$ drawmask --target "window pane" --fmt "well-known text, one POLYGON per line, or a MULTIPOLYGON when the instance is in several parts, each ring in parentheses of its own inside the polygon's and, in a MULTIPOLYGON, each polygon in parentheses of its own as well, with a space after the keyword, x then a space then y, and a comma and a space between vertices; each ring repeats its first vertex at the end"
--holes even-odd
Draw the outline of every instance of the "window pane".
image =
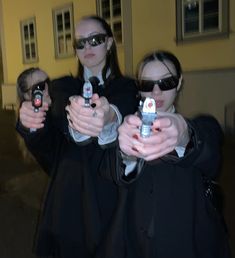
POLYGON ((114 36, 117 42, 121 43, 122 41, 122 24, 121 22, 117 22, 113 24, 113 26, 114 36))
POLYGON ((72 41, 71 34, 66 34, 65 38, 66 44, 66 51, 70 53, 73 52, 73 46, 72 41))
POLYGON ((28 27, 26 24, 23 29, 24 29, 24 39, 27 40, 29 39, 28 27))
POLYGON ((69 11, 68 11, 64 13, 64 17, 65 29, 69 30, 70 28, 70 15, 69 11))
POLYGON ((29 44, 25 44, 25 53, 26 59, 30 59, 30 48, 29 44))
POLYGON ((203 26, 204 30, 213 29, 217 29, 219 25, 219 5, 218 0, 205 0, 203 5, 204 11, 203 22, 203 26))
POLYGON ((65 37, 61 36, 59 37, 58 38, 58 49, 60 54, 64 53, 65 52, 64 45, 64 38, 65 37))
POLYGON ((31 43, 31 55, 34 60, 36 57, 36 50, 35 43, 31 43))
POLYGON ((184 18, 185 16, 184 23, 185 33, 196 32, 200 31, 199 30, 199 7, 198 2, 194 1, 196 2, 190 3, 185 3, 184 6, 184 18))
POLYGON ((63 19, 62 14, 58 14, 60 15, 57 15, 56 19, 57 17, 57 30, 59 31, 63 31, 63 19))
POLYGON ((120 0, 113 0, 113 16, 121 16, 121 5, 120 0))
POLYGON ((105 19, 109 19, 110 17, 110 4, 109 0, 102 0, 101 4, 102 8, 101 7, 102 13, 102 17, 105 19))
POLYGON ((29 25, 29 30, 31 40, 33 37, 34 39, 34 24, 32 23, 30 24, 29 25))

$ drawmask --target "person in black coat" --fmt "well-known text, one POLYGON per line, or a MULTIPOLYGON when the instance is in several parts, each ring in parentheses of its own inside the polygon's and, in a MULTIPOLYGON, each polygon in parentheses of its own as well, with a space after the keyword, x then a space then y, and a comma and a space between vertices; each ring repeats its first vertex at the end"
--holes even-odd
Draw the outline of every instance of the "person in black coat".
POLYGON ((138 71, 139 90, 145 104, 147 99, 150 108, 156 109, 156 118, 149 126, 150 135, 146 135, 142 129, 144 123, 140 117, 144 119, 142 107, 139 114, 126 116, 119 130, 119 146, 121 151, 117 153, 117 171, 115 179, 117 184, 126 189, 127 193, 125 197, 126 205, 122 210, 125 226, 125 238, 129 240, 125 245, 130 255, 126 257, 145 258, 226 258, 230 257, 227 234, 222 215, 215 197, 216 179, 219 171, 221 158, 221 146, 223 134, 218 122, 211 115, 201 115, 192 119, 185 119, 182 124, 182 116, 176 112, 174 104, 178 93, 182 85, 182 75, 181 66, 178 60, 172 53, 165 51, 157 51, 146 55, 140 63, 138 71), (174 134, 175 138, 167 136, 174 134), (184 133, 179 137, 179 132, 184 133))
POLYGON ((50 180, 37 231, 34 252, 41 257, 73 258, 78 257, 103 257, 105 246, 104 238, 112 223, 118 197, 118 186, 109 177, 109 171, 100 166, 109 148, 113 150, 117 132, 117 126, 121 123, 122 117, 135 112, 137 104, 136 98, 137 92, 135 81, 122 75, 119 69, 117 58, 116 47, 110 27, 103 19, 95 16, 84 17, 77 25, 74 45, 79 61, 79 70, 78 77, 67 76, 53 80, 49 83, 40 69, 32 69, 23 72, 18 76, 17 84, 19 91, 32 90, 32 86, 44 84, 44 88, 49 87, 50 103, 46 97, 47 91, 43 89, 42 105, 36 112, 31 101, 22 94, 20 100, 19 119, 16 126, 19 133, 24 139, 27 147, 50 177, 50 180), (86 100, 82 97, 84 86, 89 80, 93 85, 93 93, 90 98, 88 107, 84 105, 86 100), (75 134, 77 143, 72 139, 70 134, 75 134), (78 132, 74 126, 79 126, 78 132))

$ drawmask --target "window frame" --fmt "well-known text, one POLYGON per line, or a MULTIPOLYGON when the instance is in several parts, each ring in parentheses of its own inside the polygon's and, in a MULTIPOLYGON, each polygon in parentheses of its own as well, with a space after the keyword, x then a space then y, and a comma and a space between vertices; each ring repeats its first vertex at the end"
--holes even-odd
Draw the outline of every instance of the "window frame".
POLYGON ((120 0, 120 5, 121 11, 120 16, 114 17, 113 14, 113 9, 114 11, 113 4, 113 0, 109 0, 110 10, 109 8, 110 14, 110 15, 108 19, 104 17, 103 17, 102 4, 102 0, 96 0, 97 15, 98 15, 106 20, 110 26, 114 35, 114 37, 118 46, 123 45, 124 43, 124 38, 123 21, 123 5, 122 0, 120 0), (121 22, 121 41, 118 40, 115 36, 114 24, 118 22, 121 22))
MULTIPOLYGON (((202 21, 204 17, 202 14, 202 9, 199 9, 199 32, 189 33, 188 34, 184 32, 183 8, 184 2, 186 0, 176 0, 176 42, 178 43, 182 43, 198 41, 205 40, 221 38, 225 38, 229 36, 229 0, 217 0, 219 1, 218 26, 218 30, 204 31, 202 29, 202 21)), ((201 6, 203 4, 205 0, 196 0, 201 3, 201 6)))
POLYGON ((22 45, 22 53, 23 63, 26 64, 34 63, 38 62, 39 59, 38 54, 37 34, 36 27, 36 18, 34 17, 30 17, 30 18, 22 20, 20 22, 21 39, 22 45), (27 40, 25 37, 24 29, 26 25, 28 28, 28 34, 30 34, 29 29, 30 31, 29 27, 32 23, 33 27, 33 29, 34 37, 29 37, 27 40), (26 47, 27 43, 29 46, 30 58, 27 58, 26 52, 27 53, 26 47), (34 43, 35 47, 35 57, 32 56, 32 43, 34 43))
POLYGON ((52 9, 53 27, 55 56, 56 59, 68 58, 75 55, 74 54, 73 44, 74 38, 74 18, 73 3, 68 3, 68 4, 57 7, 52 9), (67 11, 69 12, 70 16, 70 28, 66 30, 65 28, 64 15, 67 11), (58 22, 57 17, 61 14, 62 16, 62 23, 63 29, 60 33, 57 29, 58 22), (60 53, 60 48, 59 39, 62 35, 62 37, 63 42, 65 51, 61 52, 60 53), (70 47, 68 42, 66 42, 66 35, 69 35, 71 40, 70 39, 71 44, 70 47))

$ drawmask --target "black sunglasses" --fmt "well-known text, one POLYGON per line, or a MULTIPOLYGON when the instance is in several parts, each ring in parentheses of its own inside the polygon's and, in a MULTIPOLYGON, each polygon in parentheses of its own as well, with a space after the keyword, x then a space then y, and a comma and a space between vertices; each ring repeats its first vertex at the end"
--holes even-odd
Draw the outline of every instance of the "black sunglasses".
POLYGON ((137 84, 139 91, 144 92, 152 92, 154 88, 155 84, 156 86, 157 84, 161 91, 167 91, 173 89, 177 87, 179 82, 178 78, 174 76, 172 76, 158 80, 139 80, 137 83, 137 84))
POLYGON ((106 34, 94 34, 96 35, 92 35, 86 38, 76 39, 74 42, 74 48, 77 49, 84 49, 86 42, 88 42, 88 43, 91 47, 95 47, 99 45, 104 43, 107 36, 106 34))
POLYGON ((32 91, 37 90, 44 91, 45 89, 46 83, 48 85, 50 81, 48 77, 47 79, 41 82, 35 83, 37 84, 32 85, 32 91))

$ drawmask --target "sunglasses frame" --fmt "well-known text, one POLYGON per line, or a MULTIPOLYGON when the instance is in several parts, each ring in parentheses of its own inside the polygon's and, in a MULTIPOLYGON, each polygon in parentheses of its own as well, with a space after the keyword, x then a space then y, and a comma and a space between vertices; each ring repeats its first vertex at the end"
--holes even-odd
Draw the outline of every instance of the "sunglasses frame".
POLYGON ((48 85, 50 81, 48 77, 46 80, 39 82, 31 86, 31 90, 33 91, 37 89, 37 90, 44 91, 45 89, 46 83, 48 85))
POLYGON ((85 48, 86 42, 88 42, 88 43, 91 47, 95 47, 100 45, 104 43, 107 36, 107 34, 103 33, 98 33, 100 34, 95 34, 85 38, 75 39, 73 45, 75 50, 81 50, 85 48))
POLYGON ((177 87, 179 83, 179 79, 175 76, 171 76, 158 80, 139 80, 137 84, 138 86, 139 91, 144 92, 152 92, 154 88, 155 84, 156 86, 157 84, 161 91, 166 91, 171 90, 177 87))

